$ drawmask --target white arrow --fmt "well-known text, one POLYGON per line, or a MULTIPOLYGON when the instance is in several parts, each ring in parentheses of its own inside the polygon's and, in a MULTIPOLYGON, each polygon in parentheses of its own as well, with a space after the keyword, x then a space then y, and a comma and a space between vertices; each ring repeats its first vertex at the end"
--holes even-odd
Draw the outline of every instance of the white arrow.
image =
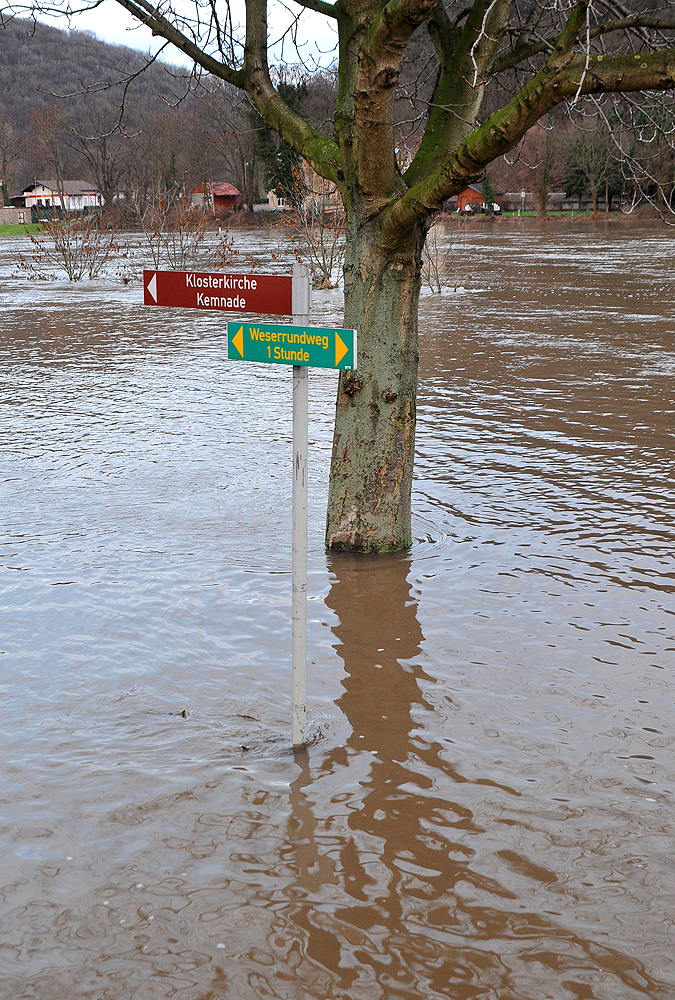
POLYGON ((157 304, 157 295, 156 280, 157 276, 154 272, 153 276, 147 285, 147 289, 150 294, 157 304))

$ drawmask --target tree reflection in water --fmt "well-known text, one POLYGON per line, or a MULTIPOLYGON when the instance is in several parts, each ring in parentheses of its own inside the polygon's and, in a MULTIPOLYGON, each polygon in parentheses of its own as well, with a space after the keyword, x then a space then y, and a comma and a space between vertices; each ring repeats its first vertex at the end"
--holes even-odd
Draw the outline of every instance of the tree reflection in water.
POLYGON ((268 941, 295 984, 302 983, 307 995, 329 998, 494 998, 498 1000, 519 1000, 562 976, 559 988, 538 995, 580 999, 612 996, 666 998, 665 987, 648 978, 638 961, 579 936, 559 921, 562 912, 531 907, 532 896, 520 896, 511 875, 514 867, 537 887, 557 885, 560 875, 537 867, 508 849, 513 840, 500 832, 516 827, 519 793, 484 776, 469 780, 450 759, 451 740, 435 739, 430 732, 434 708, 425 695, 436 681, 422 668, 424 638, 418 617, 418 602, 409 584, 410 558, 358 559, 331 557, 333 581, 327 603, 340 620, 334 629, 346 672, 340 706, 353 729, 345 745, 319 757, 320 746, 296 755, 300 772, 292 784, 288 840, 283 859, 295 876, 285 893, 293 899, 268 941), (592 985, 606 981, 610 992, 592 985))

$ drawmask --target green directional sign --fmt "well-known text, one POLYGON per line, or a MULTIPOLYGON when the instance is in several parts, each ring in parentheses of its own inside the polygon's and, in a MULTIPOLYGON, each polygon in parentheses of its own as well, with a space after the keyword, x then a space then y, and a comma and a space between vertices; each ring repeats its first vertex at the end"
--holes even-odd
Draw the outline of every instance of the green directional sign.
POLYGON ((234 360, 352 370, 357 368, 357 332, 352 330, 271 324, 257 322, 228 322, 228 358, 234 360))

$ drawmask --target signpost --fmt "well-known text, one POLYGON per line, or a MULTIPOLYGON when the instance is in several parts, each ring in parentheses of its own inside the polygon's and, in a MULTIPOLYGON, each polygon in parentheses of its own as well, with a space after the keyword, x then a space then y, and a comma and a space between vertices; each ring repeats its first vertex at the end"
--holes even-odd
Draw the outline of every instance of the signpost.
POLYGON ((356 368, 356 336, 353 330, 317 328, 302 325, 287 326, 256 321, 252 323, 228 322, 228 359, 257 362, 352 370, 356 368))
POLYGON ((144 301, 146 305, 183 307, 217 311, 292 315, 293 326, 270 324, 264 321, 228 322, 228 358, 233 360, 293 365, 293 488, 292 511, 292 739, 294 748, 306 744, 306 642, 307 620, 307 455, 308 425, 307 367, 353 370, 357 368, 357 333, 353 330, 309 327, 310 283, 307 267, 294 264, 292 275, 236 274, 149 270, 143 272, 144 301))
POLYGON ((144 304, 148 305, 185 307, 209 310, 252 313, 262 313, 270 315, 290 315, 294 312, 293 291, 293 278, 289 275, 229 274, 222 273, 149 270, 143 270, 144 304))
MULTIPOLYGON (((306 744, 307 719, 306 706, 306 645, 307 623, 307 515, 308 393, 307 367, 293 365, 293 420, 292 551, 292 635, 291 726, 292 744, 295 749, 306 744)), ((308 269, 303 265, 296 264, 293 268, 293 324, 307 324, 309 320, 311 288, 308 269)))

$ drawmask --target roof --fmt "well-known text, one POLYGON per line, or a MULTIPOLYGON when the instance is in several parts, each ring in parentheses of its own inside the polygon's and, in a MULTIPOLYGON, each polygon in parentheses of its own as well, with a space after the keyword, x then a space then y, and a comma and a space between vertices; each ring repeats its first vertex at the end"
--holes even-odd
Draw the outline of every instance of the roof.
MULTIPOLYGON (((469 184, 465 190, 473 190, 479 193, 484 196, 485 194, 485 183, 480 183, 476 184, 469 184)), ((497 196, 500 196, 504 194, 502 190, 492 186, 492 193, 497 196)))
MULTIPOLYGON (((99 194, 98 188, 95 185, 83 180, 67 180, 62 182, 61 187, 64 195, 74 196, 86 194, 99 194)), ((59 191, 59 182, 56 180, 36 180, 34 184, 30 185, 22 190, 21 194, 26 194, 32 192, 37 187, 42 187, 51 191, 57 195, 59 191)))
MULTIPOLYGON (((211 182, 206 184, 207 193, 217 196, 224 197, 236 197, 240 196, 240 191, 230 183, 226 182, 211 182)), ((203 183, 192 189, 192 194, 204 194, 204 185, 203 183)))

